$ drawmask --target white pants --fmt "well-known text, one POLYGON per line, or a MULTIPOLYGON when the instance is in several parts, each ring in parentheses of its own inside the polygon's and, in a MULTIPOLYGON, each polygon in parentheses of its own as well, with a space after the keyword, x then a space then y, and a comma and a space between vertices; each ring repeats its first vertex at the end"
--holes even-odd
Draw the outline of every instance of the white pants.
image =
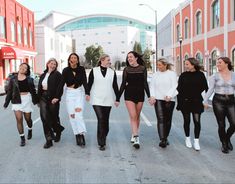
POLYGON ((66 88, 66 102, 67 110, 69 115, 69 119, 73 130, 74 135, 80 134, 86 132, 86 128, 83 116, 84 106, 85 96, 84 92, 81 87, 80 87, 76 89, 70 88, 66 88), (77 108, 81 108, 81 110, 80 112, 76 112, 75 109, 77 108), (70 116, 74 114, 74 118, 73 118, 70 116))

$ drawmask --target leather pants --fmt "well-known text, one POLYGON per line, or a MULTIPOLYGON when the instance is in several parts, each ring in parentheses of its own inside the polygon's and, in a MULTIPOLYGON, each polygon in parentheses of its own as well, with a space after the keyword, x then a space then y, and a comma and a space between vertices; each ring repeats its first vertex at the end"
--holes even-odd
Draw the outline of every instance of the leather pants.
POLYGON ((183 116, 184 120, 184 126, 185 136, 188 137, 190 136, 190 114, 192 113, 194 125, 194 133, 195 139, 198 139, 200 135, 201 127, 200 118, 201 120, 200 116, 201 118, 201 113, 186 112, 182 111, 183 116))
POLYGON ((156 102, 154 106, 155 107, 155 111, 157 118, 157 124, 158 132, 160 140, 166 140, 169 134, 171 127, 173 111, 174 110, 175 102, 172 101, 168 102, 167 102, 163 100, 156 100, 156 102))
POLYGON ((97 129, 97 136, 98 144, 99 146, 103 146, 106 145, 106 138, 108 134, 109 130, 109 117, 111 109, 111 107, 109 106, 103 106, 93 105, 94 110, 96 114, 98 120, 97 129))
POLYGON ((234 95, 225 95, 215 94, 212 101, 214 113, 215 114, 218 125, 218 132, 220 140, 222 143, 226 141, 226 139, 230 139, 233 134, 235 131, 235 104, 234 95), (226 116, 230 125, 226 133, 226 127, 225 118, 226 116))
POLYGON ((43 92, 42 96, 39 103, 40 107, 40 115, 43 125, 44 134, 47 141, 54 139, 54 133, 60 133, 62 130, 63 132, 64 127, 60 125, 59 112, 60 105, 58 101, 56 104, 52 104, 48 97, 46 92, 43 92))

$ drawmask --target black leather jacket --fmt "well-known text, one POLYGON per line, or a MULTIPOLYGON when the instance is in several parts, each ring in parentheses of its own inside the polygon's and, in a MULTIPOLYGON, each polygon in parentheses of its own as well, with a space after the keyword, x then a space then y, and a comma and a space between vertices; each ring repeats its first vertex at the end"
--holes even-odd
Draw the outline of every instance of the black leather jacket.
MULTIPOLYGON (((47 90, 48 100, 53 100, 51 99, 56 98, 60 100, 63 93, 63 89, 64 83, 63 85, 62 77, 61 73, 57 71, 52 71, 54 72, 51 72, 48 78, 47 85, 47 90)), ((42 82, 46 75, 47 71, 43 71, 45 72, 40 76, 38 87, 38 96, 39 100, 41 99, 43 91, 42 84, 42 82)))
MULTIPOLYGON (((20 92, 18 84, 18 75, 17 73, 10 79, 9 86, 5 100, 4 107, 5 108, 7 108, 11 100, 12 105, 13 104, 20 104, 21 102, 20 92)), ((33 104, 37 104, 38 102, 38 100, 34 83, 33 78, 32 79, 29 75, 27 78, 29 86, 30 91, 29 91, 32 97, 32 100, 33 104)))

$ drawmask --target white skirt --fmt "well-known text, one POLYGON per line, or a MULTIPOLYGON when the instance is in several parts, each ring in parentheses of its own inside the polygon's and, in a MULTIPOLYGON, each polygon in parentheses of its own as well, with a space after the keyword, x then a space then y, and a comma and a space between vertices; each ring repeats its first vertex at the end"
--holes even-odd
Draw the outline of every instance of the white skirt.
POLYGON ((21 97, 21 104, 12 104, 12 110, 15 111, 21 111, 27 113, 33 112, 32 103, 32 98, 30 93, 29 93, 25 95, 20 95, 21 97))

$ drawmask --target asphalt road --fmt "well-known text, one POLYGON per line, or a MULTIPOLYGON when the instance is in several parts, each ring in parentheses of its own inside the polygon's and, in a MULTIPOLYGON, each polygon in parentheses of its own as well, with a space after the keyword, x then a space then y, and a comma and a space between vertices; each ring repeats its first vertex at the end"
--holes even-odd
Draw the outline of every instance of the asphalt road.
MULTIPOLYGON (((144 105, 140 131, 140 140, 141 146, 139 150, 135 150, 130 143, 130 128, 128 114, 123 100, 118 108, 113 107, 110 119, 110 130, 107 142, 107 149, 104 151, 99 151, 96 139, 96 133, 97 123, 94 111, 87 102, 85 110, 85 119, 88 131, 86 135, 86 140, 87 144, 85 148, 78 147, 75 142, 75 138, 68 120, 68 116, 65 108, 64 101, 62 101, 60 115, 62 124, 65 126, 61 141, 49 149, 43 149, 43 145, 45 141, 43 133, 42 124, 39 118, 39 111, 36 105, 33 115, 34 124, 33 129, 33 138, 27 142, 25 147, 19 147, 20 138, 17 132, 15 118, 10 107, 5 110, 2 107, 5 96, 0 96, 0 128, 1 132, 0 137, 0 183, 235 183, 235 151, 225 154, 220 151, 220 144, 217 132, 217 125, 213 113, 210 109, 202 115, 202 129, 200 139, 201 151, 196 151, 185 147, 181 113, 177 111, 174 112, 173 123, 169 139, 170 145, 165 149, 160 148, 156 127, 156 119, 153 107, 147 104, 144 105)), ((191 132, 193 136, 193 122, 191 125, 191 132)), ((235 144, 234 136, 231 141, 235 144)))

